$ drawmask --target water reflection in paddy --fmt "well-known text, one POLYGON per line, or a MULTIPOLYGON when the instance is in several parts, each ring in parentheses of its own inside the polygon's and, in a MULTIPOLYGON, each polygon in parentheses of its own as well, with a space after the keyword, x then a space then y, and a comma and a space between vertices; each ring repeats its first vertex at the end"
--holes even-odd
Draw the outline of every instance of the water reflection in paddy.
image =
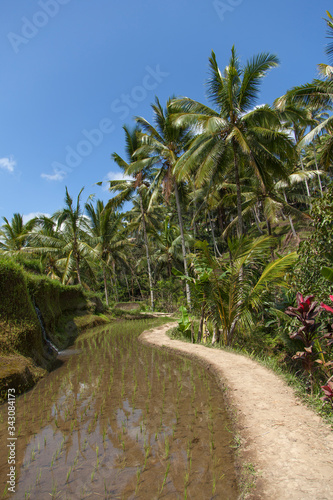
MULTIPOLYGON (((78 339, 74 347, 60 355, 65 364, 37 384, 34 390, 17 399, 17 470, 16 493, 9 498, 23 499, 27 498, 44 500, 48 498, 81 499, 95 498, 114 499, 129 499, 180 498, 207 499, 212 498, 237 499, 237 491, 230 425, 225 410, 222 396, 214 380, 199 366, 185 359, 141 345, 136 340, 137 335, 143 330, 162 323, 161 319, 117 323, 103 330, 93 330, 78 339)), ((5 489, 7 469, 6 456, 0 456, 1 493, 5 489)), ((1 409, 0 439, 3 443, 6 438, 6 404, 1 409)))

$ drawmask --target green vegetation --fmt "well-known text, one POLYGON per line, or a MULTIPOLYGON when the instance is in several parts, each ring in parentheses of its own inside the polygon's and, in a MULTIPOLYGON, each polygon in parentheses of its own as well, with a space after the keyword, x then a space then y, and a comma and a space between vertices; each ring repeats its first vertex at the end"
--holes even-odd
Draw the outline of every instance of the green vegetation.
POLYGON ((0 383, 0 398, 5 397, 7 386, 15 387, 17 393, 30 387, 54 365, 55 358, 53 354, 49 352, 44 342, 40 323, 36 314, 35 305, 40 310, 47 336, 59 348, 66 348, 77 336, 78 330, 110 321, 109 317, 100 314, 103 310, 103 305, 99 298, 90 293, 86 293, 80 286, 65 286, 60 283, 45 276, 30 273, 26 270, 28 266, 23 266, 14 261, 24 259, 11 259, 7 254, 0 257, 0 383))
MULTIPOLYGON (((152 106, 152 120, 136 116, 132 127, 125 125, 126 157, 113 152, 112 157, 129 180, 109 181, 109 188, 114 196, 105 204, 89 195, 84 204, 82 188, 74 201, 66 188, 63 208, 49 217, 38 217, 24 224, 21 214, 14 214, 12 220, 5 219, 0 231, 1 319, 3 326, 0 338, 0 352, 28 355, 43 368, 47 365, 33 303, 41 310, 48 336, 58 345, 65 345, 75 334, 77 326, 71 316, 84 317, 84 311, 97 315, 111 307, 120 302, 141 302, 141 310, 181 312, 179 327, 188 340, 239 349, 262 356, 273 356, 282 367, 295 372, 310 392, 317 395, 324 386, 326 407, 331 409, 332 331, 330 311, 323 306, 333 292, 332 275, 333 170, 332 65, 320 64, 321 77, 290 89, 271 104, 258 105, 264 77, 279 64, 277 55, 261 52, 242 64, 233 46, 229 60, 222 69, 213 50, 210 57, 207 90, 209 105, 189 98, 171 97, 164 108, 157 96, 152 106), (297 314, 291 317, 284 313, 297 304, 297 314), (131 207, 126 213, 119 210, 130 200, 131 207)), ((139 311, 132 313, 115 307, 113 317, 139 317, 139 311)), ((326 25, 330 37, 333 29, 332 17, 327 13, 326 25)), ((327 54, 332 57, 332 45, 328 45, 327 54)))

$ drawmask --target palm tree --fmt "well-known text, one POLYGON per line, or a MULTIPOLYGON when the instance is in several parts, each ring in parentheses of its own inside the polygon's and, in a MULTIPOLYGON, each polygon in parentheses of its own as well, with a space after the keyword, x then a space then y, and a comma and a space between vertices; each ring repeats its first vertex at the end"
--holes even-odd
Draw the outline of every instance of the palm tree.
MULTIPOLYGON (((329 18, 325 20, 327 25, 327 38, 332 39, 333 39, 333 18, 329 11, 325 11, 328 17, 329 18)), ((330 42, 327 46, 325 51, 330 60, 330 64, 332 64, 333 66, 333 42, 330 42)))
POLYGON ((288 254, 266 265, 268 252, 272 244, 272 238, 268 236, 262 236, 254 240, 243 238, 229 243, 232 260, 231 264, 226 258, 220 259, 214 258, 210 253, 207 242, 196 242, 197 252, 193 257, 192 264, 194 279, 192 278, 193 286, 198 288, 204 298, 204 308, 202 314, 210 317, 217 327, 222 330, 222 338, 224 345, 232 345, 240 331, 254 328, 254 314, 261 309, 269 294, 275 291, 277 287, 285 287, 284 277, 287 271, 297 258, 296 252, 288 254))
POLYGON ((154 255, 154 259, 159 267, 166 267, 169 279, 172 277, 172 268, 175 262, 181 260, 181 240, 179 228, 175 225, 171 223, 171 216, 167 215, 165 218, 161 228, 157 233, 155 239, 155 243, 156 251, 154 255))
POLYGON ((52 218, 57 224, 56 229, 57 233, 56 238, 43 237, 44 242, 56 248, 61 249, 63 256, 58 263, 64 267, 64 271, 62 281, 66 282, 75 268, 78 283, 82 285, 80 265, 82 261, 90 270, 89 260, 93 261, 97 259, 97 254, 92 246, 87 236, 89 228, 87 220, 83 213, 80 203, 80 198, 84 188, 82 188, 77 197, 76 206, 73 205, 73 201, 69 194, 66 186, 65 203, 65 208, 58 211, 53 214, 52 218))
POLYGON ((0 249, 5 252, 13 255, 20 252, 25 247, 28 245, 30 237, 30 233, 36 224, 36 218, 32 219, 25 224, 23 222, 23 217, 20 213, 15 213, 12 218, 10 223, 7 218, 3 217, 5 224, 1 226, 0 231, 0 237, 2 241, 0 241, 0 249))
MULTIPOLYGON (((276 101, 278 105, 281 109, 291 105, 296 105, 315 110, 331 110, 333 106, 333 67, 322 63, 317 66, 323 79, 315 79, 310 83, 294 87, 276 101)), ((322 121, 309 132, 305 136, 300 143, 301 148, 307 146, 324 131, 328 132, 321 149, 320 160, 321 165, 328 168, 332 162, 333 158, 333 114, 322 121)), ((327 10, 328 19, 325 20, 327 25, 327 36, 330 40, 333 36, 333 18, 327 10)), ((333 52, 333 45, 332 42, 327 45, 326 52, 331 59, 333 52)))
MULTIPOLYGON (((119 195, 111 200, 112 205, 120 206, 126 201, 130 200, 137 190, 139 197, 143 235, 146 254, 147 265, 150 293, 151 309, 154 310, 154 297, 153 280, 151 268, 151 262, 148 241, 146 217, 147 219, 147 213, 145 210, 143 202, 143 198, 149 186, 147 179, 148 174, 147 170, 149 167, 150 159, 146 159, 145 166, 140 171, 135 174, 135 178, 132 180, 110 181, 110 191, 120 191, 119 195)), ((133 160, 133 155, 141 145, 140 139, 141 129, 137 126, 131 131, 124 125, 126 144, 126 153, 128 158, 127 162, 120 157, 117 153, 113 153, 112 157, 119 167, 123 169, 124 173, 127 174, 130 165, 133 160)), ((141 161, 145 160, 142 156, 141 161)))
POLYGON ((122 251, 131 244, 130 240, 124 236, 123 215, 114 212, 111 206, 105 207, 101 200, 97 200, 96 204, 96 208, 90 203, 85 203, 85 208, 89 218, 89 225, 88 232, 91 237, 91 245, 93 246, 102 267, 106 305, 109 305, 108 291, 107 286, 107 268, 111 265, 114 270, 116 262, 126 263, 126 254, 122 251))
POLYGON ((209 60, 210 66, 210 78, 208 82, 208 98, 214 104, 215 110, 187 97, 174 100, 172 105, 173 121, 177 126, 193 126, 197 134, 191 146, 178 162, 174 171, 177 179, 185 179, 196 170, 196 183, 200 185, 213 177, 217 170, 222 169, 227 170, 232 165, 237 197, 237 216, 239 237, 243 234, 241 175, 241 167, 257 177, 264 192, 272 182, 272 175, 285 177, 285 171, 282 159, 292 155, 293 147, 287 134, 281 131, 281 125, 276 112, 268 106, 254 107, 258 99, 261 80, 270 69, 278 66, 277 56, 266 53, 261 53, 241 67, 234 47, 232 47, 229 63, 222 74, 213 51, 209 60))
MULTIPOLYGON (((147 164, 147 158, 150 159, 150 166, 155 165, 154 176, 150 189, 152 193, 152 204, 161 186, 167 203, 174 191, 177 210, 181 239, 184 270, 185 275, 188 276, 187 254, 181 204, 181 192, 183 187, 180 182, 177 182, 174 173, 174 168, 179 158, 183 152, 189 140, 192 136, 187 127, 175 127, 171 121, 171 99, 168 100, 165 111, 162 107, 157 97, 152 107, 154 114, 154 121, 155 127, 142 117, 136 117, 137 122, 145 133, 141 138, 142 146, 138 149, 134 155, 136 161, 130 165, 127 172, 136 175, 146 168, 147 164), (141 154, 145 158, 143 161, 141 154)), ((191 303, 190 288, 186 282, 186 294, 188 307, 191 308, 191 303)))

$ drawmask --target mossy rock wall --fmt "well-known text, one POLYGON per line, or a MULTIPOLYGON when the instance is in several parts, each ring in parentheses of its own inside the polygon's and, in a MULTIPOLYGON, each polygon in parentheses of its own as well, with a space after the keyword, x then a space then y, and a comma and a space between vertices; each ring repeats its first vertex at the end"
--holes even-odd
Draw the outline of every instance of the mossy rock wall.
POLYGON ((36 275, 27 272, 17 263, 7 258, 0 257, 0 401, 5 398, 7 388, 9 383, 20 392, 29 387, 41 376, 54 365, 55 359, 54 353, 48 352, 43 339, 43 334, 35 308, 35 304, 41 313, 47 335, 58 348, 66 348, 78 334, 78 327, 75 321, 79 317, 86 324, 97 322, 100 318, 93 314, 103 312, 103 305, 99 298, 90 293, 86 293, 81 286, 64 286, 60 283, 44 276, 36 275))
POLYGON ((81 288, 72 286, 72 287, 62 285, 58 282, 42 276, 37 276, 29 275, 27 282, 29 292, 35 304, 41 312, 47 333, 54 341, 58 329, 59 323, 63 317, 70 312, 76 311, 81 308, 87 308, 87 301, 81 288))
POLYGON ((1 353, 19 352, 24 355, 32 358, 40 364, 43 364, 42 360, 44 355, 41 330, 35 310, 28 291, 26 275, 20 266, 6 259, 0 259, 0 349, 1 353))

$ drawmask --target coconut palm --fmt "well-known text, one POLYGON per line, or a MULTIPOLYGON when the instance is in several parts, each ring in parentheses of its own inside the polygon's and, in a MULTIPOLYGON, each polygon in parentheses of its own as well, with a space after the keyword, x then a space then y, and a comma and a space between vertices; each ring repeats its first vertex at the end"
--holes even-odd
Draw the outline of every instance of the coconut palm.
POLYGON ((107 286, 107 268, 111 267, 114 272, 115 264, 118 262, 125 264, 127 259, 124 251, 131 243, 124 233, 123 215, 114 212, 111 206, 105 207, 101 200, 97 200, 95 209, 92 203, 86 203, 85 208, 89 218, 89 225, 87 231, 91 238, 91 244, 96 253, 102 268, 104 285, 104 289, 106 304, 109 305, 108 291, 107 286))
POLYGON ((12 218, 10 223, 6 217, 3 217, 5 224, 1 226, 0 231, 0 248, 3 252, 8 253, 13 255, 20 252, 23 248, 27 246, 29 242, 31 230, 35 227, 36 223, 36 218, 32 219, 24 224, 23 221, 23 217, 20 213, 15 213, 12 218))
POLYGON ((179 228, 174 223, 172 225, 171 216, 167 215, 164 220, 160 229, 156 234, 154 241, 156 250, 154 254, 154 259, 158 267, 163 267, 167 269, 168 277, 171 278, 172 274, 172 268, 177 261, 181 261, 181 240, 179 228))
POLYGON ((267 105, 255 108, 258 99, 261 80, 270 69, 278 66, 277 56, 266 53, 261 53, 241 67, 234 47, 232 47, 229 63, 223 72, 219 69, 214 51, 209 59, 210 69, 210 77, 208 81, 208 98, 214 104, 214 109, 186 97, 174 100, 172 107, 174 124, 181 126, 192 126, 198 134, 187 151, 177 163, 174 173, 178 179, 185 179, 194 172, 198 186, 211 179, 218 170, 232 171, 236 187, 237 201, 238 232, 241 237, 243 233, 241 169, 255 174, 265 191, 272 182, 272 175, 285 177, 285 170, 282 159, 290 157, 293 151, 292 142, 285 132, 281 132, 281 125, 276 112, 267 105))
MULTIPOLYGON (((331 110, 333 106, 333 67, 326 64, 319 64, 318 69, 323 79, 315 79, 310 83, 294 87, 276 101, 277 105, 282 109, 289 105, 296 105, 315 110, 331 110)), ((311 143, 324 131, 328 132, 326 139, 322 145, 320 157, 320 164, 328 169, 333 160, 333 117, 332 115, 323 120, 309 132, 305 135, 300 144, 301 148, 311 143)), ((332 38, 333 34, 333 18, 327 10, 328 19, 325 20, 327 24, 328 34, 328 38, 332 38)), ((332 58, 333 50, 333 45, 331 42, 327 47, 326 52, 332 58)))
MULTIPOLYGON (((117 191, 120 193, 109 202, 115 206, 120 206, 126 201, 131 199, 135 192, 138 192, 140 207, 143 233, 147 264, 150 293, 151 310, 154 310, 154 299, 153 278, 151 268, 151 262, 149 250, 146 219, 147 215, 143 202, 143 198, 146 194, 149 186, 149 182, 147 178, 149 174, 149 168, 151 159, 142 157, 139 159, 146 164, 140 171, 135 174, 135 178, 131 180, 110 181, 110 191, 117 191)), ((140 140, 141 134, 141 129, 137 126, 131 131, 128 127, 124 126, 126 145, 127 162, 116 153, 112 153, 112 157, 119 167, 127 174, 131 163, 132 163, 134 154, 142 144, 140 140)))
MULTIPOLYGON (((181 203, 181 196, 184 191, 184 187, 181 183, 176 181, 174 174, 174 168, 179 158, 182 154, 189 140, 193 136, 189 132, 187 127, 175 127, 171 121, 170 99, 168 100, 165 111, 162 107, 157 97, 152 107, 154 114, 154 126, 142 117, 136 117, 136 120, 142 129, 144 133, 141 138, 142 146, 138 149, 134 155, 136 161, 131 164, 127 172, 136 175, 147 167, 147 158, 150 158, 150 166, 154 165, 154 169, 153 173, 154 177, 150 188, 152 195, 151 204, 158 195, 161 186, 166 200, 168 202, 173 191, 175 196, 182 247, 182 255, 185 275, 188 276, 187 255, 181 203), (145 159, 142 160, 142 154, 145 159)), ((190 288, 186 282, 186 294, 188 307, 191 308, 190 288)))
POLYGON ((204 295, 205 307, 204 314, 212 319, 218 328, 222 330, 222 340, 225 345, 232 345, 240 331, 247 330, 254 327, 254 314, 261 309, 264 302, 268 295, 276 290, 276 287, 285 287, 285 273, 297 258, 296 252, 284 256, 266 265, 268 253, 272 244, 272 238, 268 236, 262 236, 254 240, 243 238, 229 243, 232 260, 215 258, 211 254, 207 242, 200 242, 196 243, 197 251, 192 260, 192 266, 194 277, 192 286, 198 286, 204 295))
MULTIPOLYGON (((325 11, 329 19, 325 19, 327 26, 327 38, 329 39, 333 39, 333 18, 329 11, 325 11)), ((325 50, 326 53, 329 58, 331 66, 332 64, 333 66, 333 42, 330 42, 327 46, 325 50)))
POLYGON ((73 200, 69 194, 66 186, 65 203, 65 208, 58 211, 53 214, 53 218, 57 223, 57 230, 62 235, 63 239, 66 243, 63 249, 65 256, 63 260, 65 264, 65 272, 63 276, 63 281, 67 279, 70 271, 75 265, 76 274, 79 284, 82 284, 80 267, 81 261, 85 261, 85 264, 88 264, 88 259, 95 260, 97 255, 87 238, 88 224, 80 204, 80 198, 84 188, 81 189, 77 197, 76 205, 73 204, 73 200))

